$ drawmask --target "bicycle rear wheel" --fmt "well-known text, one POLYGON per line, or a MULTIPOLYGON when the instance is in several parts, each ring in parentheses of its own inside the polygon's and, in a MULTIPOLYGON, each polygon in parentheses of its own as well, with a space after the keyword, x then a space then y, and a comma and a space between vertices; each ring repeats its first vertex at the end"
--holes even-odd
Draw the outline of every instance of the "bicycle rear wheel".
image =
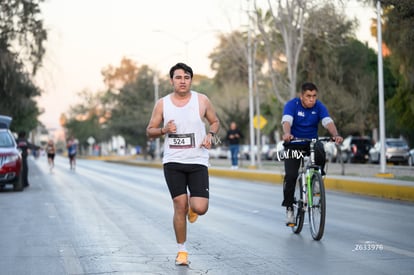
POLYGON ((296 182, 295 190, 294 195, 294 199, 293 208, 295 220, 295 224, 292 228, 292 230, 295 234, 299 234, 301 231, 303 227, 304 219, 304 211, 303 204, 304 200, 303 199, 302 186, 301 182, 302 182, 301 174, 300 173, 296 182))
POLYGON ((326 212, 326 205, 325 190, 323 180, 321 175, 319 172, 315 172, 312 176, 311 182, 312 198, 312 205, 308 204, 309 210, 309 217, 311 234, 314 240, 320 240, 322 237, 324 232, 326 212))

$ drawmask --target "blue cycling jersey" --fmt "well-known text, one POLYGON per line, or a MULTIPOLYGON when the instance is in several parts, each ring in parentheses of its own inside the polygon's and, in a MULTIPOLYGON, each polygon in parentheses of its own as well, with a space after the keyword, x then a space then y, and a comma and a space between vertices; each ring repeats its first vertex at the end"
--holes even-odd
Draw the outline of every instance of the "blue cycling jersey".
POLYGON ((301 138, 318 138, 318 125, 321 120, 330 116, 327 109, 318 99, 312 108, 307 108, 303 107, 299 98, 294 98, 287 102, 284 108, 283 112, 283 116, 282 123, 286 120, 286 116, 292 117, 293 119, 291 127, 291 133, 294 137, 301 138))

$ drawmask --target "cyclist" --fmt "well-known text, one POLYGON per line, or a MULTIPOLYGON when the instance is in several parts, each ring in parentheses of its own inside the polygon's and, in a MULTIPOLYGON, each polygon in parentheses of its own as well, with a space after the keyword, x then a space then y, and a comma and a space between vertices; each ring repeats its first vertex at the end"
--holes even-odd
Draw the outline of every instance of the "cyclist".
MULTIPOLYGON (((294 193, 296 181, 300 164, 299 152, 304 151, 309 153, 309 144, 296 144, 288 143, 294 138, 318 138, 318 126, 320 121, 323 127, 327 129, 334 139, 336 144, 340 144, 344 139, 339 135, 333 120, 329 115, 328 111, 324 104, 317 100, 317 96, 318 90, 315 84, 308 82, 302 85, 299 97, 294 98, 287 102, 284 107, 282 119, 283 135, 282 137, 285 142, 285 150, 288 154, 284 161, 285 172, 284 187, 283 193, 284 197, 282 204, 286 209, 287 218, 286 223, 287 226, 294 226, 295 221, 293 209, 294 193)), ((325 151, 322 143, 318 142, 315 146, 315 158, 316 164, 321 165, 322 175, 324 175, 325 155, 325 151)))

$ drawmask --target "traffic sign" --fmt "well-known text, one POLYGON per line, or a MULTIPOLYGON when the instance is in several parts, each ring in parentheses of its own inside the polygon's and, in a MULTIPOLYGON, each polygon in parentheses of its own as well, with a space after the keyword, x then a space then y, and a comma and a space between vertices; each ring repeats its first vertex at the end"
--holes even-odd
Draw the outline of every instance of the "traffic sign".
POLYGON ((262 116, 260 116, 260 120, 257 114, 255 117, 254 115, 253 121, 253 125, 257 130, 257 128, 261 129, 267 124, 267 120, 262 116))

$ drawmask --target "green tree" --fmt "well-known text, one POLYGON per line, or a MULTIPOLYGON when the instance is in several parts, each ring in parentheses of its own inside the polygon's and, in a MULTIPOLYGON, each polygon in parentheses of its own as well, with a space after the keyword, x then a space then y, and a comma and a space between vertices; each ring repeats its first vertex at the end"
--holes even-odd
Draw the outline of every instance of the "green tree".
MULTIPOLYGON (((40 5, 44 0, 2 0, 0 6, 0 49, 13 52, 12 47, 16 42, 19 54, 25 56, 25 63, 30 64, 32 68, 30 73, 34 74, 41 64, 45 51, 43 43, 47 38, 47 33, 43 25, 43 21, 39 19, 41 14, 40 5)), ((2 62, 0 59, 0 65, 2 62)))
MULTIPOLYGON (((112 110, 109 126, 111 132, 119 134, 123 136, 127 143, 135 145, 145 145, 147 140, 146 133, 146 127, 150 118, 154 104, 155 104, 154 93, 155 88, 154 83, 154 75, 155 73, 148 65, 144 65, 138 68, 138 72, 134 81, 123 86, 115 97, 115 105, 112 110)), ((159 98, 169 90, 166 90, 166 82, 164 79, 160 79, 160 91, 159 98)))
MULTIPOLYGON (((371 130, 377 127, 378 116, 377 57, 376 53, 366 45, 357 40, 353 36, 355 22, 349 20, 344 16, 337 14, 331 5, 326 5, 320 9, 313 12, 308 20, 318 20, 324 18, 324 32, 313 32, 306 36, 304 49, 301 56, 301 81, 312 81, 317 83, 320 90, 320 97, 328 107, 331 115, 335 120, 338 127, 343 135, 354 134, 363 135, 371 135, 371 130)), ((392 89, 392 77, 385 65, 384 76, 390 80, 388 90, 392 89)), ((314 25, 311 21, 308 25, 314 25)))
POLYGON ((216 73, 213 79, 212 91, 209 95, 211 100, 214 104, 218 116, 221 122, 221 128, 219 134, 224 137, 231 121, 235 121, 246 138, 249 131, 248 90, 247 42, 247 37, 245 33, 236 31, 228 34, 221 34, 218 45, 210 55, 211 63, 211 67, 216 73))
POLYGON ((16 132, 23 131, 21 130, 28 131, 34 129, 38 123, 37 118, 40 114, 40 111, 34 98, 40 95, 40 90, 33 83, 29 75, 24 70, 23 64, 16 59, 10 52, 2 52, 0 49, 0 59, 4 67, 0 67, 0 106, 1 114, 13 117, 13 121, 11 125, 11 129, 16 132))
POLYGON ((398 86, 393 97, 386 102, 387 124, 387 135, 397 136, 402 135, 406 137, 409 141, 412 147, 414 144, 414 97, 413 93, 414 89, 414 53, 412 49, 414 42, 414 6, 412 1, 408 0, 381 0, 381 6, 385 9, 384 16, 383 39, 391 53, 389 57, 393 70, 394 75, 398 80, 398 86))
POLYGON ((247 83, 248 79, 247 54, 247 44, 246 46, 247 36, 240 32, 236 31, 227 35, 225 34, 220 35, 219 40, 219 44, 209 56, 211 60, 211 67, 216 73, 214 77, 215 84, 219 87, 223 86, 227 83, 247 83))
POLYGON ((103 92, 94 93, 90 91, 84 90, 77 94, 81 99, 81 103, 71 107, 70 109, 68 118, 63 118, 63 125, 66 129, 69 136, 73 136, 78 139, 82 149, 85 148, 89 145, 86 140, 90 137, 93 137, 97 143, 109 140, 111 134, 105 126, 105 124, 109 116, 108 110, 103 107, 102 102, 103 92))
POLYGON ((231 121, 235 121, 247 141, 249 130, 249 113, 248 108, 249 104, 248 97, 248 90, 246 84, 242 83, 229 83, 221 87, 219 95, 216 93, 210 97, 216 109, 216 111, 221 123, 220 135, 225 136, 228 129, 231 121))
POLYGON ((40 95, 40 91, 31 80, 31 76, 35 74, 41 63, 45 50, 43 43, 47 38, 47 33, 40 18, 41 12, 39 6, 42 0, 37 1, 17 0, 3 0, 0 4, 0 99, 1 97, 0 107, 2 114, 13 116, 13 121, 12 126, 14 130, 32 130, 37 124, 37 118, 40 112, 34 100, 35 97, 40 95))
POLYGON ((374 51, 366 45, 355 39, 351 38, 345 44, 337 49, 337 54, 335 59, 338 63, 336 65, 340 73, 335 75, 331 73, 328 75, 332 85, 326 87, 327 95, 327 104, 331 110, 332 116, 336 119, 338 126, 344 134, 371 135, 371 130, 377 127, 378 116, 377 61, 377 57, 374 51))
POLYGON ((105 84, 112 93, 116 93, 123 87, 127 84, 134 82, 136 80, 139 70, 137 63, 133 60, 127 57, 123 57, 118 67, 112 66, 114 65, 109 65, 102 70, 101 73, 104 79, 105 84))

